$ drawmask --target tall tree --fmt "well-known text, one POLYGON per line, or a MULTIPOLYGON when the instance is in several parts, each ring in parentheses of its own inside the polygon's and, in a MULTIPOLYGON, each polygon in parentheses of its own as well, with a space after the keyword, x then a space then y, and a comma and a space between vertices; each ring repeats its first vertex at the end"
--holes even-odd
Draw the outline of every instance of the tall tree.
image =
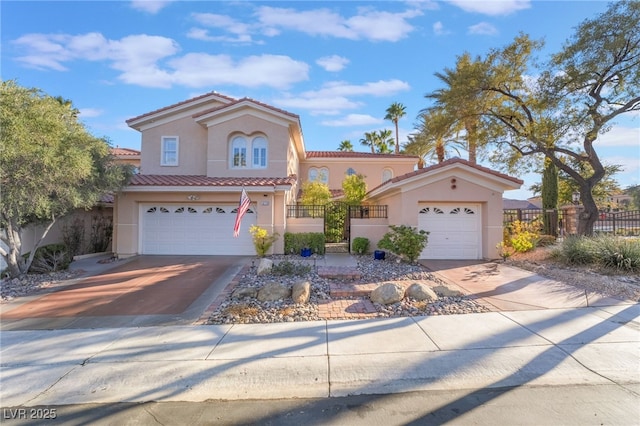
POLYGON ((481 133, 480 126, 481 112, 486 109, 487 98, 481 91, 477 89, 479 80, 482 76, 482 64, 479 58, 473 60, 467 52, 457 58, 455 69, 445 68, 444 72, 438 72, 434 74, 445 86, 425 95, 426 99, 430 99, 436 104, 422 112, 435 108, 445 111, 450 118, 456 120, 455 127, 464 129, 464 137, 467 143, 468 159, 471 163, 477 163, 478 150, 484 143, 481 133))
POLYGON ((364 176, 360 174, 347 175, 342 182, 342 187, 344 194, 344 200, 347 204, 352 205, 359 205, 366 196, 367 191, 367 187, 364 176))
POLYGON ((403 146, 407 153, 420 156, 422 158, 435 158, 439 164, 449 156, 449 152, 453 150, 459 157, 460 149, 464 149, 465 143, 458 138, 458 133, 453 128, 455 121, 441 109, 437 108, 432 108, 420 114, 416 126, 417 133, 409 136, 409 142, 403 146))
POLYGON ((579 25, 575 33, 564 45, 562 51, 552 56, 550 62, 537 80, 522 78, 532 74, 528 68, 534 43, 522 34, 510 46, 490 52, 485 62, 485 75, 479 89, 501 103, 483 115, 492 124, 500 128, 504 137, 499 140, 500 144, 511 148, 517 157, 544 156, 576 182, 585 212, 579 216, 578 234, 591 235, 598 216, 598 207, 593 194, 594 187, 606 176, 606 170, 595 148, 599 136, 610 129, 612 121, 623 114, 640 110, 640 2, 623 0, 611 3, 604 13, 579 25), (582 164, 578 168, 571 164, 582 164))
MULTIPOLYGON (((548 159, 544 159, 544 169, 542 175, 542 207, 544 212, 551 210, 557 209, 558 205, 558 171, 556 166, 548 159)), ((557 215, 543 214, 543 221, 544 233, 547 235, 557 235, 558 224, 557 221, 558 219, 557 215)))
POLYGON ((59 218, 77 208, 91 208, 104 194, 116 190, 125 184, 131 173, 131 167, 116 164, 110 154, 108 141, 91 136, 77 120, 75 110, 70 102, 64 102, 44 94, 39 90, 20 87, 15 81, 2 81, 0 96, 0 121, 2 154, 0 158, 0 181, 2 185, 2 200, 0 204, 0 228, 4 231, 0 236, 7 248, 0 247, 0 253, 6 260, 10 276, 19 276, 28 272, 36 251, 51 228, 59 218), (26 260, 22 255, 22 237, 24 229, 30 225, 41 225, 46 229, 26 260))
POLYGON ((348 152, 352 152, 354 149, 354 148, 350 140, 343 140, 340 144, 338 148, 338 151, 348 152))
POLYGON ((394 140, 391 130, 385 129, 384 130, 374 131, 373 134, 374 143, 376 148, 376 153, 390 153, 391 149, 390 147, 394 145, 394 140))
POLYGON ((314 181, 307 181, 303 183, 301 188, 302 192, 300 201, 304 205, 324 205, 329 203, 332 197, 331 192, 328 186, 322 182, 314 181))
POLYGON ((400 119, 406 115, 406 107, 402 104, 397 102, 393 102, 386 110, 386 114, 384 118, 393 122, 395 126, 395 154, 399 154, 400 150, 399 137, 398 123, 400 119))
POLYGON ((376 145, 376 138, 375 131, 373 132, 365 132, 364 134, 364 138, 361 138, 360 141, 361 145, 367 146, 371 148, 371 153, 375 153, 376 145))

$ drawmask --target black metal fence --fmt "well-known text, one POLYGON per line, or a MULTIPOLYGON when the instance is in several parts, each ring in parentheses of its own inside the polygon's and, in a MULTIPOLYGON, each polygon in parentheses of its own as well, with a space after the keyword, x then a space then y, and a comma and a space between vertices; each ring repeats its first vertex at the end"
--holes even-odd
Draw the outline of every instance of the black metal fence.
MULTIPOLYGON (((387 218, 387 205, 359 205, 357 206, 348 206, 348 214, 349 218, 368 219, 383 218, 387 218)), ((287 218, 324 218, 325 216, 326 206, 322 205, 287 205, 287 218)))
MULTIPOLYGON (((551 235, 560 236, 569 234, 566 227, 567 223, 567 211, 560 209, 550 209, 546 210, 538 209, 503 209, 503 223, 505 227, 516 221, 531 222, 539 220, 541 224, 545 223, 556 224, 553 228, 544 232, 551 235)), ((640 236, 640 210, 633 211, 611 212, 601 212, 598 218, 594 224, 594 233, 608 233, 621 236, 640 236)))
POLYGON ((598 219, 594 224, 594 232, 603 233, 612 233, 613 235, 626 236, 640 236, 640 210, 636 210, 634 211, 610 212, 604 212, 600 213, 598 219))

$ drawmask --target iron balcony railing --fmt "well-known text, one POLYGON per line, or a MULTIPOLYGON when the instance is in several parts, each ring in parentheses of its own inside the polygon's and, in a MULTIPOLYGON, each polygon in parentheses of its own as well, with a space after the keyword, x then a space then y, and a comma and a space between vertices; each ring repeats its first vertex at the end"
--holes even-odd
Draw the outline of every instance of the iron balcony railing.
MULTIPOLYGON (((388 214, 387 205, 368 205, 346 206, 345 204, 345 212, 348 212, 348 217, 355 219, 366 219, 387 218, 388 214)), ((287 205, 287 218, 323 218, 326 210, 324 205, 287 205)))

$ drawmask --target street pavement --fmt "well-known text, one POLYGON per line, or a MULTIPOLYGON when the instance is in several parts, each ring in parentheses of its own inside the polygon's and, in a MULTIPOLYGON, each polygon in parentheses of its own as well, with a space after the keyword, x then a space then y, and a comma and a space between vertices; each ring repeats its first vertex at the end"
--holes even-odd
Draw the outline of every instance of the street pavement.
MULTIPOLYGON (((130 403, 209 403, 213 401, 290 400, 309 401, 370 395, 453 395, 458 402, 468 398, 491 403, 508 389, 534 392, 538 389, 607 389, 606 398, 616 396, 617 406, 605 405, 597 409, 594 424, 626 424, 628 420, 640 418, 640 305, 626 301, 604 300, 586 307, 545 307, 534 301, 535 309, 497 311, 479 314, 263 324, 150 326, 146 327, 1 331, 0 336, 0 400, 4 421, 15 420, 23 407, 87 407, 91 404, 114 409, 130 403)), ((540 277, 528 273, 528 281, 545 281, 540 277)), ((519 291, 513 288, 510 297, 519 291)))

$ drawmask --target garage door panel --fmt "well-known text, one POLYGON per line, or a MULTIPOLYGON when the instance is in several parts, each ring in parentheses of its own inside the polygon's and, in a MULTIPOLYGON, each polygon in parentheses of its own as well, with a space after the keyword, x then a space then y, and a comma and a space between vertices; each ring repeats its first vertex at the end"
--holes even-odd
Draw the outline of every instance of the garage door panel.
POLYGON ((481 240, 480 215, 480 206, 475 204, 442 204, 434 203, 421 205, 418 214, 418 228, 429 232, 428 242, 420 257, 426 259, 479 259, 481 253, 480 244, 481 240))
POLYGON ((142 225, 141 242, 141 253, 148 254, 215 255, 219 254, 248 255, 254 254, 254 249, 248 229, 251 225, 256 223, 256 216, 251 208, 244 216, 242 220, 241 233, 237 238, 233 237, 233 230, 236 214, 235 206, 227 205, 210 205, 150 206, 141 206, 142 225))

